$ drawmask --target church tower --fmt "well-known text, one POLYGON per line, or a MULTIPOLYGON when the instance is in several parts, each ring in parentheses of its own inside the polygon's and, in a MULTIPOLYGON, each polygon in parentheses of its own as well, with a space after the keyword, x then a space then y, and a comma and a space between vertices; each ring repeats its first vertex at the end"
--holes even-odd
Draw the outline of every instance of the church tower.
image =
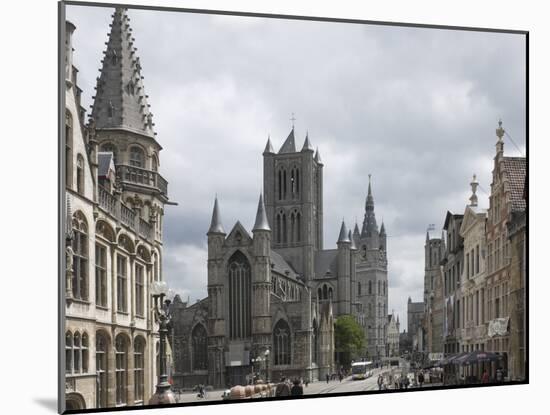
POLYGON ((315 152, 307 134, 301 151, 297 151, 295 143, 294 126, 279 151, 275 153, 269 138, 263 154, 264 160, 264 187, 265 205, 269 223, 273 231, 272 242, 272 248, 282 255, 306 281, 313 279, 314 273, 314 252, 323 248, 323 165, 319 152, 315 152))
POLYGON ((168 203, 167 182, 158 172, 160 164, 159 153, 162 148, 156 139, 153 120, 143 85, 142 70, 126 9, 118 7, 114 12, 106 48, 97 82, 91 114, 90 125, 96 132, 94 143, 100 152, 112 152, 115 160, 117 189, 121 192, 124 203, 121 214, 122 222, 134 222, 143 234, 154 239, 159 243, 162 239, 162 218, 164 210, 164 204, 168 203), (150 226, 144 222, 151 222, 154 226, 150 226))
POLYGON ((368 194, 366 198, 364 220, 360 234, 357 226, 354 232, 353 237, 358 249, 356 256, 356 276, 358 288, 357 300, 362 306, 365 317, 365 332, 367 340, 367 351, 369 356, 376 358, 385 356, 386 352, 387 309, 388 303, 388 287, 386 245, 386 231, 383 222, 379 231, 375 215, 374 202, 370 178, 369 174, 368 194))

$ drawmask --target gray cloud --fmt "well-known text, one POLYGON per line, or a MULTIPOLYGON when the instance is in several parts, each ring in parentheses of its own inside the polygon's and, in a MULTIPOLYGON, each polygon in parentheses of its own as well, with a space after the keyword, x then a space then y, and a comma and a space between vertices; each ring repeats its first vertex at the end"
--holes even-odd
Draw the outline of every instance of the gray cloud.
MULTIPOLYGON (((525 41, 521 35, 251 18, 130 10, 131 23, 143 69, 144 81, 162 147, 160 171, 168 179, 170 195, 180 206, 166 208, 164 274, 169 283, 193 299, 206 296, 206 237, 214 196, 217 192, 226 232, 239 220, 250 230, 262 184, 262 152, 269 133, 277 150, 290 130, 290 112, 296 112, 297 146, 301 146, 307 130, 314 146, 318 146, 325 163, 325 247, 334 247, 342 216, 351 225, 355 220, 362 221, 369 172, 372 174, 378 224, 383 218, 388 234, 390 294, 389 308, 399 312, 403 328, 406 324, 406 302, 409 295, 416 301, 422 297, 425 228, 429 222, 440 228, 447 210, 462 212, 468 200, 471 175, 476 172, 482 188, 489 191, 497 119, 502 116, 505 128, 525 152, 525 41)), ((112 9, 68 6, 66 15, 78 27, 74 37, 75 57, 85 102, 90 105, 112 9)), ((508 154, 519 153, 508 140, 505 147, 508 154)), ((488 206, 487 195, 479 191, 481 206, 488 206)))

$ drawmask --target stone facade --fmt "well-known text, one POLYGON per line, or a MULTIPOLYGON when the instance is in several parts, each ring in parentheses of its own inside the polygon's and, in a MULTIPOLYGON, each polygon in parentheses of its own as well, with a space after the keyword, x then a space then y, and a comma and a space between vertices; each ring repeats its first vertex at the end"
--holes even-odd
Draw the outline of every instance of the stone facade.
MULTIPOLYGON (((91 117, 87 127, 84 123, 85 111, 80 105, 80 90, 77 85, 77 71, 73 64, 72 39, 75 26, 66 22, 66 84, 65 97, 66 113, 64 130, 67 210, 65 286, 66 341, 65 352, 66 409, 77 409, 139 405, 146 404, 153 393, 156 382, 157 328, 153 321, 149 284, 154 280, 162 280, 162 218, 164 204, 168 201, 166 182, 159 186, 159 175, 145 154, 157 156, 160 148, 150 128, 136 124, 128 125, 116 113, 101 110, 110 102, 115 102, 118 109, 126 105, 127 97, 120 85, 115 85, 120 73, 124 73, 140 87, 134 91, 145 101, 138 69, 129 57, 135 58, 135 49, 127 42, 129 26, 125 10, 116 8, 100 75, 91 117), (131 164, 142 175, 128 175, 125 167, 131 164), (144 157, 138 160, 131 146, 139 146, 144 157), (156 178, 157 182, 147 181, 144 177, 156 178), (111 147, 101 148, 107 141, 111 147)), ((133 108, 125 114, 138 118, 133 108)))
POLYGON ((363 357, 384 356, 386 347, 387 272, 385 225, 378 231, 370 182, 368 192, 362 233, 357 226, 353 234, 342 221, 336 249, 323 249, 323 164, 318 150, 314 151, 307 135, 301 150, 297 151, 293 128, 279 151, 275 152, 269 138, 263 153, 264 166, 263 171, 264 192, 259 201, 254 228, 250 232, 237 222, 228 233, 224 230, 217 198, 214 204, 211 226, 208 232, 208 297, 191 306, 178 300, 174 304, 175 383, 181 387, 191 387, 197 383, 207 383, 218 387, 247 383, 254 375, 276 379, 282 376, 318 379, 335 372, 334 320, 342 315, 353 315, 367 334, 367 346, 363 357), (203 344, 197 333, 207 337, 207 355, 201 355, 197 348, 203 344), (193 359, 202 362, 196 368, 193 359))
POLYGON ((486 283, 486 274, 485 257, 487 249, 486 238, 486 225, 487 211, 478 207, 478 199, 476 193, 478 184, 474 175, 471 185, 472 189, 471 203, 466 207, 460 233, 464 241, 464 265, 461 280, 461 290, 462 306, 460 311, 462 326, 461 352, 469 352, 477 350, 483 350, 487 340, 487 323, 485 309, 486 283))
POLYGON ((447 237, 447 249, 442 260, 444 276, 444 324, 443 328, 444 346, 444 354, 454 354, 459 352, 462 333, 460 329, 462 324, 461 315, 462 300, 460 287, 462 282, 462 274, 464 263, 464 241, 459 232, 464 215, 454 214, 447 212, 444 227, 447 237))
POLYGON ((407 305, 407 332, 411 338, 411 342, 412 350, 417 351, 422 351, 423 337, 421 328, 424 317, 425 311, 424 312, 425 307, 424 302, 413 302, 410 296, 407 305))
MULTIPOLYGON (((505 132, 500 123, 496 131, 497 139, 487 225, 487 245, 488 249, 487 264, 487 286, 488 340, 486 349, 504 356, 503 366, 506 372, 509 368, 511 332, 513 327, 517 335, 521 335, 523 324, 523 317, 517 314, 523 307, 521 301, 516 301, 521 295, 522 285, 519 281, 523 279, 522 269, 524 254, 521 248, 521 231, 514 235, 515 248, 511 246, 512 241, 509 233, 509 227, 515 228, 526 209, 526 201, 524 196, 526 176, 526 159, 522 157, 505 157, 503 137, 505 132), (513 286, 514 293, 515 327, 511 325, 511 308, 510 300, 513 286), (512 282, 512 273, 514 273, 516 280, 512 282), (513 261, 515 265, 515 271, 512 267, 513 261)), ((522 365, 521 360, 519 343, 515 343, 514 348, 517 353, 515 357, 517 366, 522 365)), ((516 366, 515 377, 519 377, 516 366)))
POLYGON ((400 328, 399 317, 393 313, 387 316, 387 322, 386 351, 385 353, 386 357, 395 357, 399 356, 400 348, 400 328))

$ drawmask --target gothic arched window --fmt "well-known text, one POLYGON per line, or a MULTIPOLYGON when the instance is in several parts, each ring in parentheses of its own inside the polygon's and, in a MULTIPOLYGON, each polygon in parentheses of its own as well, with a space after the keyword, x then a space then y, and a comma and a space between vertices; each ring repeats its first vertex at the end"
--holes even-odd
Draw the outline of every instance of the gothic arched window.
POLYGON ((66 353, 65 355, 66 359, 65 358, 66 367, 65 369, 66 373, 72 373, 73 369, 73 336, 72 334, 69 330, 66 334, 66 343, 65 347, 66 353))
POLYGON ((328 288, 326 284, 324 285, 323 286, 323 299, 328 299, 328 288))
POLYGON ((358 282, 358 296, 362 295, 361 294, 361 284, 362 283, 358 282))
POLYGON ((282 319, 277 322, 275 326, 273 334, 274 356, 274 366, 283 365, 289 365, 291 361, 291 345, 290 330, 289 325, 282 319))
POLYGON ((229 305, 230 335, 230 339, 244 339, 250 337, 251 329, 251 269, 250 265, 246 257, 238 250, 231 258, 228 265, 229 283, 229 305))
POLYGON ((72 290, 73 298, 84 300, 88 300, 88 246, 87 223, 85 218, 81 212, 76 212, 74 216, 72 225, 73 229, 73 238, 72 242, 73 258, 73 267, 72 290))
POLYGON ((296 215, 296 241, 299 242, 301 241, 301 214, 298 212, 296 215))
POLYGON ((282 243, 287 243, 288 239, 287 238, 287 223, 286 216, 283 212, 282 217, 282 243))
POLYGON ((77 160, 77 172, 76 179, 77 189, 76 189, 79 194, 84 195, 84 159, 82 155, 78 153, 77 160))
POLYGON ((207 334, 206 330, 202 324, 197 324, 194 328, 192 332, 192 342, 193 370, 207 370, 207 334))
POLYGON ((143 168, 144 166, 144 159, 145 159, 143 150, 139 147, 133 146, 130 150, 130 165, 136 167, 143 168))
POLYGON ((320 287, 318 289, 318 299, 322 299, 322 291, 320 287))
POLYGON ((372 282, 370 279, 368 282, 368 294, 372 294, 372 282))

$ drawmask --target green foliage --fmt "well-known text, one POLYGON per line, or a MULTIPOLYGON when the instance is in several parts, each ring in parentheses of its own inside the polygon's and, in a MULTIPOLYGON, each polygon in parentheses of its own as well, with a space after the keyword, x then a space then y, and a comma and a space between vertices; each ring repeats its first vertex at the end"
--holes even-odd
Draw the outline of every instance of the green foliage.
POLYGON ((342 315, 336 319, 335 326, 335 348, 338 358, 339 364, 347 368, 351 365, 351 361, 362 356, 365 342, 365 338, 364 331, 352 315, 342 315))

